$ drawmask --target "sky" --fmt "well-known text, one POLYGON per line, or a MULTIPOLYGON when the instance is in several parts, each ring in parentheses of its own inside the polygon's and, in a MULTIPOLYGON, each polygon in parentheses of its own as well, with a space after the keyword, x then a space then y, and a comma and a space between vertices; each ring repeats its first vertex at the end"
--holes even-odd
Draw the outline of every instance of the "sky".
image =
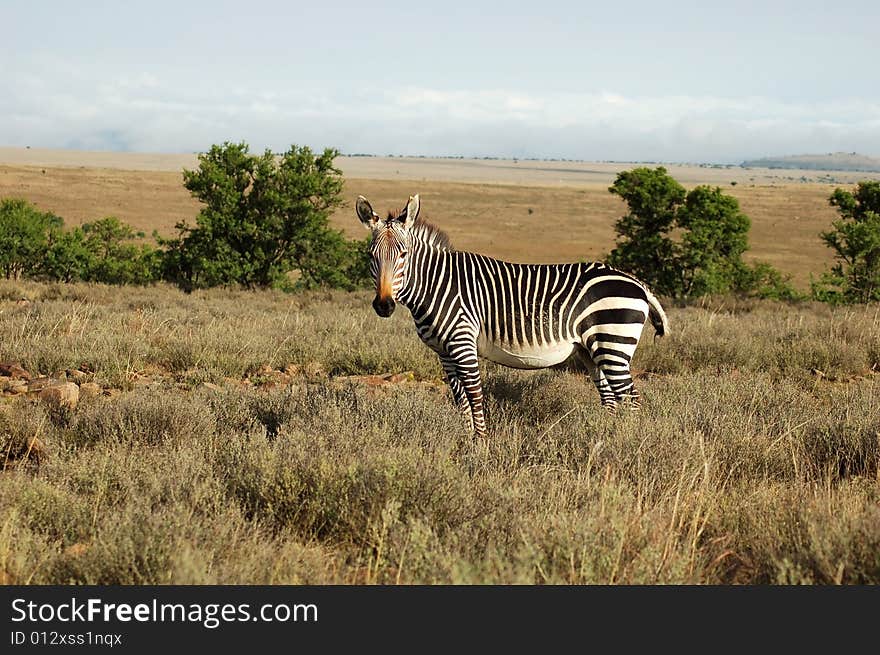
POLYGON ((880 157, 880 1, 685 0, 545 1, 342 2, 322 1, 98 2, 94 0, 26 2, 0 0, 0 145, 147 152, 199 152, 224 141, 247 141, 253 151, 284 151, 292 144, 335 148, 346 154, 553 158, 586 160, 737 163, 748 158, 843 151, 880 157))

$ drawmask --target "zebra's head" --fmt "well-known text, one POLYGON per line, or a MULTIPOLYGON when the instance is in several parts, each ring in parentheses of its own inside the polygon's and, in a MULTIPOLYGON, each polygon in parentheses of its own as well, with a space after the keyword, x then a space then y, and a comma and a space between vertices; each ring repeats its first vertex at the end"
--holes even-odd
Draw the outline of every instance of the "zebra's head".
POLYGON ((395 298, 403 283, 406 258, 412 242, 411 228, 419 213, 419 195, 410 197, 406 207, 396 214, 392 212, 384 219, 374 212, 369 202, 362 195, 357 198, 356 209, 359 219, 372 234, 370 249, 371 257, 370 269, 376 285, 376 296, 372 304, 377 314, 382 317, 389 317, 395 309, 395 298))

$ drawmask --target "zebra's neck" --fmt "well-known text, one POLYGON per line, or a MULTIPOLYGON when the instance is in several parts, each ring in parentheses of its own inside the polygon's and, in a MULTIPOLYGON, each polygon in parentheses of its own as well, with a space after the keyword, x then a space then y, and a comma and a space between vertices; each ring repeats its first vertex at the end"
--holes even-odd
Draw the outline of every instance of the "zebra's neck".
MULTIPOLYGON (((429 239, 414 238, 408 253, 401 287, 397 293, 396 299, 417 317, 425 314, 439 301, 438 294, 453 293, 458 278, 453 273, 453 260, 455 253, 439 243, 429 239)), ((418 232, 413 235, 419 237, 418 232)))

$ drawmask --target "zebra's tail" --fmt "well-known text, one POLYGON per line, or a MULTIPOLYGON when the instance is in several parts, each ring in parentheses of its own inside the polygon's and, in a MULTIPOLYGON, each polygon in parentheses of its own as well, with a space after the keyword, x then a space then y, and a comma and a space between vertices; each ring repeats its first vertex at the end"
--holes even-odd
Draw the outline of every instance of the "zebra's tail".
POLYGON ((670 328, 668 319, 665 312, 656 297, 646 288, 647 300, 649 304, 649 317, 655 330, 655 337, 661 337, 668 334, 670 328))

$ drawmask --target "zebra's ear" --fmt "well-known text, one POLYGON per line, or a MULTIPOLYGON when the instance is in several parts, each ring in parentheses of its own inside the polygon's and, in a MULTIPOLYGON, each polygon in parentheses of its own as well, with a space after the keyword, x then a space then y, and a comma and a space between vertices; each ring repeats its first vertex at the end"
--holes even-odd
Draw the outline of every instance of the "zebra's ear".
POLYGON ((363 195, 359 195, 356 204, 356 211, 359 218, 363 225, 368 229, 372 230, 376 223, 379 217, 373 210, 370 204, 363 195))
POLYGON ((420 204, 419 195, 418 194, 410 197, 406 207, 400 216, 404 221, 404 228, 410 228, 417 218, 420 210, 420 204))

